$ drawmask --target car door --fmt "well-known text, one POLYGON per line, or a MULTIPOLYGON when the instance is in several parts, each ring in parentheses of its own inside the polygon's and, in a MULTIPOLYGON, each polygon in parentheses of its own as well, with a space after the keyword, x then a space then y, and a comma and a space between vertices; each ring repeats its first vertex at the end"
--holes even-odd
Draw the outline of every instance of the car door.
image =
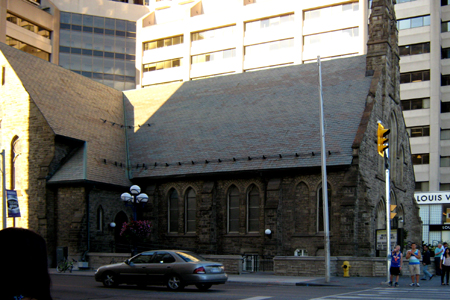
POLYGON ((154 256, 152 261, 148 268, 149 279, 151 283, 165 283, 166 275, 173 271, 173 264, 176 260, 170 253, 163 251, 158 251, 154 256))
POLYGON ((136 256, 129 260, 128 264, 125 264, 120 274, 122 282, 136 284, 143 283, 147 283, 149 279, 148 268, 152 260, 155 253, 153 252, 145 252, 136 256))

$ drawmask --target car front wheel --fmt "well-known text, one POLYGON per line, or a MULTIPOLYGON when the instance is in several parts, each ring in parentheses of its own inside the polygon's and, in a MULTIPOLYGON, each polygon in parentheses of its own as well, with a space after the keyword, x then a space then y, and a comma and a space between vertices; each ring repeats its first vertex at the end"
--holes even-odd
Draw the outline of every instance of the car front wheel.
POLYGON ((184 286, 181 279, 179 275, 173 274, 169 276, 167 280, 167 288, 174 291, 181 290, 185 287, 184 286))
POLYGON ((103 285, 106 287, 115 287, 118 285, 117 276, 117 275, 111 272, 108 272, 104 274, 103 281, 103 285))
POLYGON ((198 283, 200 284, 195 284, 195 285, 199 290, 204 291, 208 290, 212 285, 213 284, 203 283, 198 283))

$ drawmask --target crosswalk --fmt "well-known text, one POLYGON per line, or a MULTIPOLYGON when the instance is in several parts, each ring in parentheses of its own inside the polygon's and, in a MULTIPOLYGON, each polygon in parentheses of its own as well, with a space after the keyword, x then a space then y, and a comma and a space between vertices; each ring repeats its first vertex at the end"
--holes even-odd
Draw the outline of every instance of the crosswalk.
POLYGON ((441 299, 444 294, 449 292, 450 289, 442 288, 393 288, 382 287, 340 294, 333 295, 317 298, 311 300, 334 299, 344 300, 347 299, 366 299, 370 298, 372 300, 392 300, 390 299, 408 300, 441 299))

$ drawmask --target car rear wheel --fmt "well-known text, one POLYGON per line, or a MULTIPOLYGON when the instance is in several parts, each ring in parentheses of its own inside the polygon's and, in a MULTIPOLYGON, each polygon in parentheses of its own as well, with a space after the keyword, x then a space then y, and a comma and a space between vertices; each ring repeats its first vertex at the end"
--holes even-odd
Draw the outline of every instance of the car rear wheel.
POLYGON ((195 285, 199 290, 204 291, 208 290, 212 285, 213 284, 205 283, 198 283, 200 284, 195 284, 195 285))
POLYGON ((169 276, 167 280, 167 288, 174 291, 181 290, 185 287, 184 286, 181 279, 179 275, 173 274, 169 276))
POLYGON ((114 287, 118 286, 117 275, 111 272, 106 272, 103 277, 103 281, 102 281, 104 286, 107 287, 114 287))

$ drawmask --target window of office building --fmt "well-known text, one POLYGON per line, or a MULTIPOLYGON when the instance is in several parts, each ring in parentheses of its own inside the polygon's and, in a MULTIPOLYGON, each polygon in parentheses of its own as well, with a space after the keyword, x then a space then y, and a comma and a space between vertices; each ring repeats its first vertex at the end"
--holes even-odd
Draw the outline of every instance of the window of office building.
POLYGON ((429 155, 428 153, 425 153, 421 154, 412 154, 412 159, 413 165, 416 165, 429 164, 429 155))
POLYGON ((440 167, 450 167, 450 156, 441 156, 440 159, 440 167))
POLYGON ((314 44, 325 43, 323 42, 332 43, 340 43, 343 41, 348 41, 348 39, 350 39, 355 38, 359 36, 359 27, 354 27, 356 28, 352 28, 334 31, 330 32, 304 36, 304 44, 305 46, 314 44))
POLYGON ((61 12, 60 27, 60 65, 66 68, 109 86, 121 90, 131 89, 135 88, 135 78, 136 70, 135 65, 136 23, 130 21, 64 12, 61 12))
POLYGON ((446 113, 450 112, 450 102, 441 102, 441 113, 446 113))
POLYGON ((416 28, 430 25, 430 17, 431 16, 427 15, 426 16, 422 16, 411 18, 399 20, 397 22, 397 26, 398 30, 410 29, 411 28, 416 28))
POLYGON ((450 85, 450 75, 441 75, 441 86, 446 86, 450 85))
POLYGON ((294 21, 294 14, 287 14, 289 15, 285 15, 273 17, 245 23, 245 32, 259 31, 259 30, 271 27, 275 27, 279 25, 285 24, 294 21))
POLYGON ((430 53, 430 42, 426 42, 428 43, 422 43, 409 45, 399 46, 399 50, 400 56, 404 56, 415 55, 419 54, 430 53))
POLYGON ((441 23, 441 32, 449 32, 450 30, 450 21, 445 21, 441 23))
POLYGON ((429 191, 429 182, 415 182, 415 191, 418 192, 422 192, 429 191))
POLYGON ((422 98, 418 99, 414 99, 402 100, 401 102, 402 108, 405 112, 406 110, 425 109, 430 108, 430 98, 422 98))
POLYGON ((450 183, 440 183, 440 187, 439 190, 442 191, 449 191, 450 189, 450 183))
POLYGON ((35 33, 46 38, 50 39, 50 31, 34 23, 24 19, 11 13, 7 12, 7 21, 8 21, 17 25, 27 30, 35 33))
POLYGON ((145 42, 143 46, 144 51, 147 50, 151 50, 153 49, 167 47, 175 45, 182 44, 183 42, 183 34, 179 36, 171 37, 148 42, 145 42))
POLYGON ((352 2, 354 3, 349 3, 333 6, 307 11, 304 12, 304 21, 308 20, 321 18, 325 19, 328 18, 335 17, 339 14, 341 14, 347 12, 358 11, 359 9, 359 2, 352 2))
POLYGON ((401 73, 400 76, 400 82, 401 84, 405 83, 409 83, 425 81, 429 81, 430 79, 430 71, 428 70, 423 70, 419 71, 405 73, 401 73))
POLYGON ((408 135, 411 137, 418 137, 429 136, 430 134, 430 127, 428 126, 423 126, 419 127, 413 127, 407 128, 408 135))
POLYGON ((441 129, 440 136, 440 140, 450 140, 450 129, 441 129))
POLYGON ((445 6, 450 4, 450 0, 441 0, 441 6, 445 6))
POLYGON ((416 0, 397 0, 397 4, 409 2, 418 1, 416 0))
POLYGON ((182 59, 180 58, 176 58, 178 59, 174 59, 163 61, 153 63, 145 64, 143 67, 144 72, 148 72, 177 67, 180 67, 182 59))
POLYGON ((269 54, 273 51, 275 51, 289 48, 294 46, 294 39, 287 39, 285 40, 277 41, 247 46, 244 48, 245 56, 257 56, 264 57, 264 56, 269 54))
POLYGON ((208 53, 199 55, 192 56, 192 64, 203 63, 205 62, 218 61, 225 59, 232 58, 236 56, 236 50, 234 49, 227 49, 229 50, 225 50, 208 53))
POLYGON ((8 36, 6 36, 6 44, 20 50, 30 54, 34 56, 38 57, 47 61, 50 61, 50 53, 48 53, 42 50, 27 44, 8 36))
POLYGON ((213 29, 197 32, 192 33, 192 42, 206 39, 217 38, 222 38, 226 37, 231 36, 234 34, 235 30, 235 26, 229 26, 225 27, 213 29))
POLYGON ((450 48, 442 48, 441 51, 441 57, 442 59, 446 59, 450 58, 450 48))

